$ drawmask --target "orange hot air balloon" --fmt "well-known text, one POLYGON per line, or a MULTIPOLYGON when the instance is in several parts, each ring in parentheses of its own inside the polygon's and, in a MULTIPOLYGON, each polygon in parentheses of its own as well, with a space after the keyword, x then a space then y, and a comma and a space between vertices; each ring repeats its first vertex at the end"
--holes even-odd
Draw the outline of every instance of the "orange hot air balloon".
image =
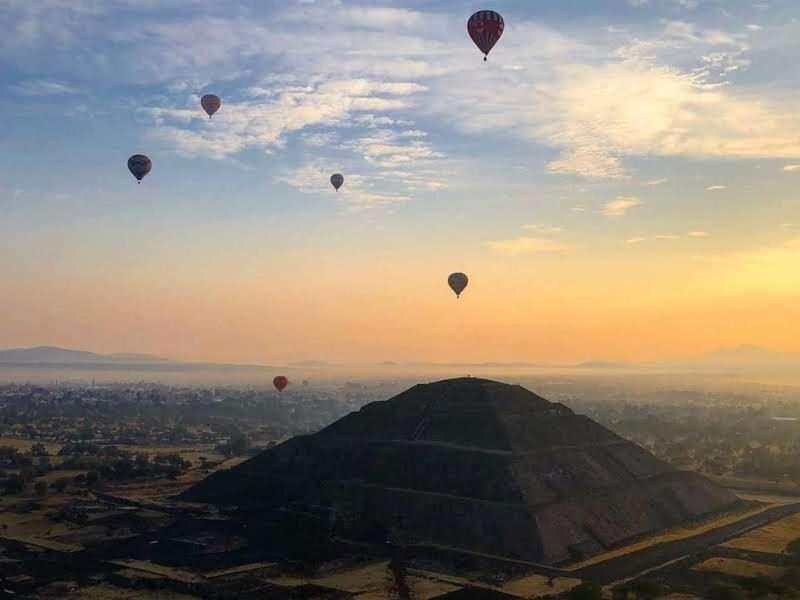
POLYGON ((276 376, 273 380, 273 384, 276 389, 281 392, 286 388, 289 382, 287 377, 280 375, 282 376, 276 376))
POLYGON ((215 95, 211 94, 205 94, 201 99, 201 106, 211 119, 212 115, 218 111, 221 105, 221 101, 219 97, 215 95))

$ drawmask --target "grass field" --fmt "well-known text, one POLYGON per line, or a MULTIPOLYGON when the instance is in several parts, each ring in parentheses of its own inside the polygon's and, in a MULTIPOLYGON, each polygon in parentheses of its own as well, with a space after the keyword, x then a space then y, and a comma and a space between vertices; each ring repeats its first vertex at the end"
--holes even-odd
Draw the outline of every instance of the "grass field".
POLYGON ((764 576, 774 580, 780 578, 786 570, 782 567, 774 566, 736 559, 715 557, 691 568, 697 571, 716 572, 737 577, 751 577, 764 576))
POLYGON ((724 544, 724 546, 743 550, 749 550, 777 554, 782 553, 789 542, 800 537, 800 514, 796 514, 749 532, 724 544))

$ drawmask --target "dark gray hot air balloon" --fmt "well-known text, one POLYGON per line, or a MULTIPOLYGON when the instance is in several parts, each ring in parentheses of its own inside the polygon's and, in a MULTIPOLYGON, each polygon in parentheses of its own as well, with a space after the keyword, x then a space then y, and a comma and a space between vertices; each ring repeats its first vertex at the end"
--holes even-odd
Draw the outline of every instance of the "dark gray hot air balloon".
POLYGON ((330 181, 336 191, 343 185, 344 181, 344 177, 340 174, 336 173, 330 177, 330 181))
POLYGON ((455 292, 458 298, 463 291, 468 285, 468 277, 463 273, 457 272, 449 275, 448 280, 448 284, 451 289, 455 292))
POLYGON ((152 163, 149 157, 139 154, 137 154, 130 157, 127 163, 129 171, 134 175, 138 183, 149 173, 152 167, 152 163))
POLYGON ((211 94, 205 94, 201 99, 201 106, 211 119, 212 115, 218 111, 221 105, 221 101, 219 97, 215 95, 211 94))

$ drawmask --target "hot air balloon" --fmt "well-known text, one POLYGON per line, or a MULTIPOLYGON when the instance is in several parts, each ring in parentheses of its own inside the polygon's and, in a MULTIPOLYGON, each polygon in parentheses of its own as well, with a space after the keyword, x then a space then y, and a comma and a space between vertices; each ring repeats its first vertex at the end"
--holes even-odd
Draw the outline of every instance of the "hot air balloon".
POLYGON ((484 61, 486 61, 488 54, 496 43, 500 38, 504 30, 504 22, 502 17, 499 13, 489 10, 483 10, 475 13, 469 18, 467 25, 467 30, 471 38, 476 45, 484 54, 484 61))
POLYGON ((281 392, 286 388, 289 382, 285 376, 276 376, 273 380, 273 384, 276 389, 281 392))
POLYGON ((149 173, 152 167, 152 163, 149 157, 139 154, 137 154, 130 157, 127 162, 128 168, 140 184, 140 181, 149 173))
POLYGON ((336 191, 343 185, 344 181, 344 177, 340 174, 336 173, 330 177, 330 181, 336 191))
POLYGON ((210 119, 213 114, 217 112, 221 105, 221 101, 219 97, 215 95, 211 94, 205 94, 201 99, 201 106, 209 116, 210 119))
POLYGON ((463 273, 457 272, 449 275, 448 280, 448 284, 451 289, 455 292, 458 298, 463 291, 468 285, 468 277, 463 273))

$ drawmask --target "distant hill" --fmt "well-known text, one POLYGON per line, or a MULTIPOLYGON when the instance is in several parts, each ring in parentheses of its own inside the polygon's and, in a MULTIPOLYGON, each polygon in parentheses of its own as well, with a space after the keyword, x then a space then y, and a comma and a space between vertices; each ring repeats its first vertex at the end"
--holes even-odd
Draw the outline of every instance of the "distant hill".
POLYGON ((135 353, 117 353, 105 354, 48 346, 0 350, 0 367, 34 367, 38 369, 54 368, 119 370, 128 371, 223 371, 227 372, 269 370, 275 368, 267 365, 249 365, 195 362, 184 362, 149 354, 135 353))
POLYGON ((104 354, 47 346, 0 350, 0 363, 28 364, 45 363, 61 364, 116 363, 161 363, 170 362, 169 359, 149 354, 123 353, 104 354))

